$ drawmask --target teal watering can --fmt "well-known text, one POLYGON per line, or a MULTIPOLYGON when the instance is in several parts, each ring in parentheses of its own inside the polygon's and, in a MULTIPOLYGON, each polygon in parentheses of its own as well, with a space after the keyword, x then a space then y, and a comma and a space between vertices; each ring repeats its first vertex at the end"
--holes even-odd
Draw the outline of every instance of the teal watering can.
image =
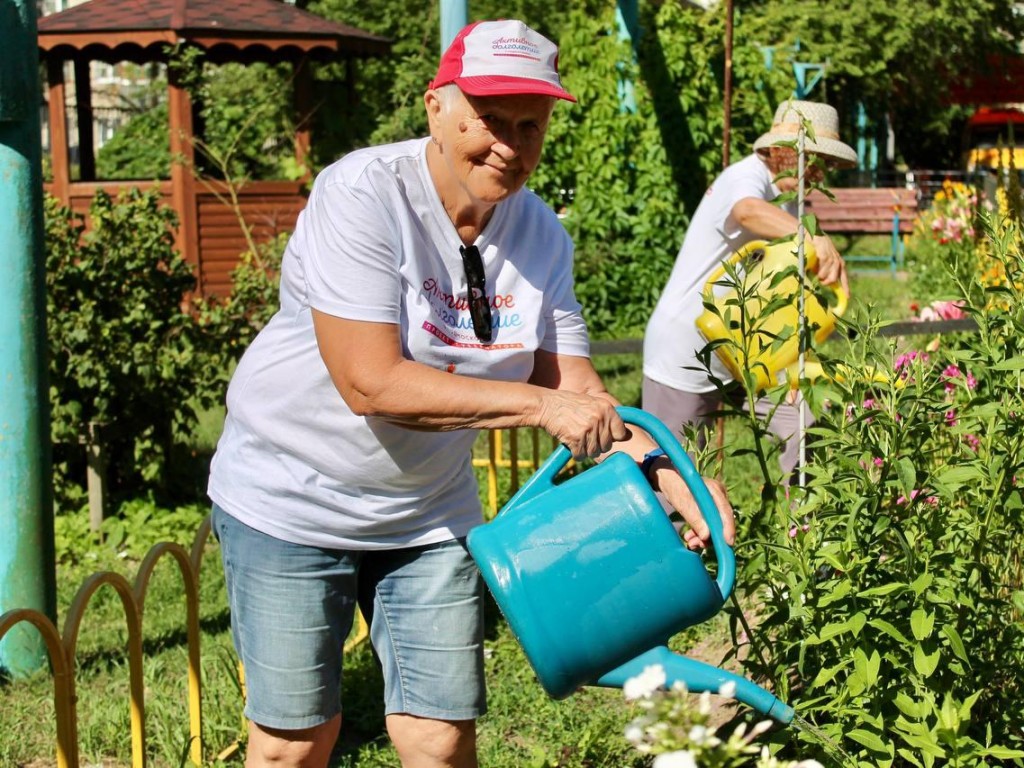
POLYGON ((499 607, 519 641, 544 690, 554 698, 564 698, 583 685, 620 687, 650 664, 664 667, 669 687, 679 680, 692 692, 717 692, 727 682, 735 683, 735 698, 781 723, 792 721, 793 709, 747 679, 672 652, 665 645, 671 636, 716 614, 732 591, 736 565, 732 549, 726 542, 718 510, 698 471, 670 430, 654 416, 635 408, 619 407, 622 419, 647 431, 664 450, 691 490, 709 527, 717 564, 717 578, 710 576, 700 555, 687 549, 635 461, 623 452, 614 453, 600 463, 556 485, 555 478, 572 456, 567 448, 560 445, 491 522, 473 529, 466 543, 499 607))

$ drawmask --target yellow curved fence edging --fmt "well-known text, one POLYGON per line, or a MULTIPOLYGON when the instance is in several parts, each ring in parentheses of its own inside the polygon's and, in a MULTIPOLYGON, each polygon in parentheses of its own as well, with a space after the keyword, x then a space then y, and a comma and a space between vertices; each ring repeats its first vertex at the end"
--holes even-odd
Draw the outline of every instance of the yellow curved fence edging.
POLYGON ((0 616, 0 639, 15 625, 25 621, 36 626, 44 638, 54 678, 54 704, 57 732, 57 768, 77 768, 79 764, 77 730, 77 699, 75 678, 77 642, 82 621, 92 598, 102 586, 111 586, 120 598, 127 623, 132 767, 143 768, 146 764, 145 710, 143 676, 142 620, 146 591, 155 566, 162 557, 169 556, 177 563, 184 582, 187 621, 190 759, 197 766, 202 765, 202 737, 198 576, 205 545, 210 532, 210 521, 208 516, 198 529, 190 553, 177 543, 161 542, 152 547, 143 559, 133 585, 122 575, 108 571, 94 573, 84 581, 72 601, 61 634, 49 618, 38 611, 27 609, 15 609, 0 616))
MULTIPOLYGON (((53 697, 56 726, 56 768, 79 768, 77 700, 75 673, 77 644, 82 621, 93 597, 104 585, 112 588, 119 596, 127 624, 132 768, 146 768, 146 742, 142 626, 147 589, 157 563, 167 556, 175 562, 182 577, 186 607, 186 630, 188 653, 189 758, 196 767, 203 765, 199 589, 199 574, 206 545, 211 532, 211 521, 208 515, 197 530, 190 549, 171 542, 158 542, 146 553, 132 584, 121 574, 109 571, 95 572, 83 582, 72 601, 60 631, 49 617, 34 609, 12 609, 0 615, 0 640, 14 627, 24 622, 36 627, 45 643, 53 677, 53 697)), ((536 471, 540 463, 540 430, 529 430, 530 458, 519 460, 519 430, 490 430, 487 457, 473 457, 473 466, 487 468, 487 511, 492 518, 498 511, 498 473, 510 472, 510 493, 514 493, 520 486, 520 470, 536 471), (508 443, 507 456, 505 448, 506 431, 508 443)), ((345 643, 345 652, 354 648, 369 638, 369 629, 362 613, 357 610, 355 632, 345 643)), ((244 697, 244 670, 240 663, 238 673, 244 697)), ((237 742, 220 755, 238 750, 237 742)))

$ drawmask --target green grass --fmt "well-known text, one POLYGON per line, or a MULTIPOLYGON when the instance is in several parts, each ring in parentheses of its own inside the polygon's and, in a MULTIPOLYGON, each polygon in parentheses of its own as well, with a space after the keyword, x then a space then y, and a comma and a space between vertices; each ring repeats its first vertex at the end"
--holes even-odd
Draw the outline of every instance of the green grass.
MULTIPOLYGON (((486 645, 491 712, 480 723, 480 751, 484 764, 492 766, 542 766, 631 765, 626 744, 620 737, 630 713, 618 691, 588 690, 561 703, 550 700, 534 679, 524 656, 493 604, 488 603, 486 645)), ((84 615, 77 646, 78 722, 80 755, 83 765, 126 766, 130 764, 130 722, 126 619, 115 590, 104 586, 95 593, 84 615)), ((160 561, 146 594, 144 675, 149 763, 154 766, 177 766, 188 742, 187 655, 184 632, 185 610, 180 574, 168 559, 160 561)), ((203 698, 205 755, 210 765, 218 764, 215 755, 243 740, 242 713, 243 701, 237 677, 237 662, 230 640, 228 611, 218 548, 213 540, 207 546, 200 572, 203 698)), ((344 705, 347 713, 333 766, 398 766, 397 759, 385 736, 382 706, 382 679, 367 644, 363 644, 346 658, 344 705)), ((25 680, 3 682, 0 710, 0 766, 41 766, 53 759, 55 739, 52 680, 45 670, 25 680)), ((87 534, 79 537, 77 551, 63 550, 58 570, 60 615, 64 616, 80 584, 92 573, 110 570, 132 580, 149 543, 143 534, 132 537, 133 549, 116 549, 92 541, 87 534)), ((180 530, 176 538, 185 546, 204 514, 196 508, 192 527, 180 530)), ((63 523, 79 531, 88 526, 84 512, 64 517, 63 523)))
MULTIPOLYGON (((563 701, 551 701, 536 682, 519 647, 492 605, 487 616, 487 667, 490 713, 479 722, 481 763, 492 768, 626 766, 643 764, 627 747, 621 732, 632 714, 617 691, 587 689, 563 701)), ((83 765, 124 766, 130 765, 130 730, 125 619, 114 590, 104 586, 96 593, 86 612, 78 644, 77 665, 79 746, 83 765)), ((187 744, 188 719, 186 685, 185 609, 179 573, 166 558, 157 567, 147 593, 144 619, 146 710, 149 762, 153 767, 178 766, 187 744)), ((133 579, 142 556, 155 541, 173 539, 187 546, 207 509, 203 499, 196 505, 172 511, 154 509, 144 501, 125 507, 122 534, 101 545, 89 531, 86 511, 58 517, 58 607, 63 618, 80 585, 91 574, 108 569, 133 579)), ((217 544, 210 542, 200 574, 205 758, 216 766, 215 756, 243 740, 242 705, 217 544)), ((0 680, 0 766, 53 766, 55 738, 52 678, 45 670, 24 681, 0 680)), ((368 647, 362 646, 346 658, 345 721, 334 766, 398 766, 398 761, 384 734, 380 676, 368 647)), ((871 301, 882 316, 895 320, 907 317, 906 284, 889 276, 854 274, 852 292, 857 313, 861 302, 871 301)), ((640 354, 598 356, 595 362, 611 391, 624 403, 637 405, 640 391, 640 354)), ((737 507, 753 506, 760 491, 749 456, 731 456, 725 463, 724 478, 737 507)), ((699 641, 720 650, 728 647, 725 625, 717 620, 685 632, 673 644, 686 649, 699 641)), ((215 444, 222 414, 213 411, 204 418, 194 450, 204 452, 215 444)), ((730 451, 743 450, 751 441, 741 422, 727 425, 726 440, 730 451)), ((509 496, 507 472, 498 487, 501 501, 509 496)), ((550 440, 541 436, 540 458, 550 451, 550 440)), ((524 438, 520 456, 529 457, 530 445, 524 438)), ((240 765, 237 753, 227 764, 240 765)), ((486 456, 486 437, 478 448, 486 456)))

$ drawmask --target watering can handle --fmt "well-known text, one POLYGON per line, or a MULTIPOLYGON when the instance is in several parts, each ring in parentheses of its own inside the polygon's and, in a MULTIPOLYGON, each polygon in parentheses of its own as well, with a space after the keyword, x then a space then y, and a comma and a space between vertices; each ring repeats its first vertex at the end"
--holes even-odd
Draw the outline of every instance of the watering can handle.
MULTIPOLYGON (((633 407, 619 406, 616 410, 625 422, 640 427, 648 433, 666 453, 692 493, 700 511, 709 528, 718 566, 716 582, 723 600, 727 599, 732 590, 735 577, 735 560, 733 550, 725 540, 724 531, 718 509, 707 487, 690 458, 672 432, 658 419, 649 413, 633 407)), ((516 504, 553 487, 555 477, 568 464, 572 454, 566 446, 560 444, 538 470, 507 503, 506 508, 514 508, 516 504)))

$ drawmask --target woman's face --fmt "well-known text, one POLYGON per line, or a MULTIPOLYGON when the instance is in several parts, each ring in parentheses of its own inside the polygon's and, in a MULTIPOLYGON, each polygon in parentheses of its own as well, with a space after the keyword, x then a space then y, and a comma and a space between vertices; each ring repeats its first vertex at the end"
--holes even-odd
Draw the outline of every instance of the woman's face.
MULTIPOLYGON (((774 177, 784 174, 792 174, 775 179, 776 186, 783 192, 795 191, 798 185, 797 171, 798 157, 796 150, 789 147, 770 146, 767 161, 768 167, 774 177)), ((826 160, 809 152, 806 156, 804 174, 806 183, 820 183, 824 180, 826 168, 826 160)))
POLYGON ((489 97, 469 96, 456 89, 448 99, 439 98, 433 91, 427 93, 427 104, 432 136, 439 148, 453 179, 473 201, 495 204, 521 189, 539 162, 544 139, 555 101, 552 97, 536 95, 520 95, 489 97))

